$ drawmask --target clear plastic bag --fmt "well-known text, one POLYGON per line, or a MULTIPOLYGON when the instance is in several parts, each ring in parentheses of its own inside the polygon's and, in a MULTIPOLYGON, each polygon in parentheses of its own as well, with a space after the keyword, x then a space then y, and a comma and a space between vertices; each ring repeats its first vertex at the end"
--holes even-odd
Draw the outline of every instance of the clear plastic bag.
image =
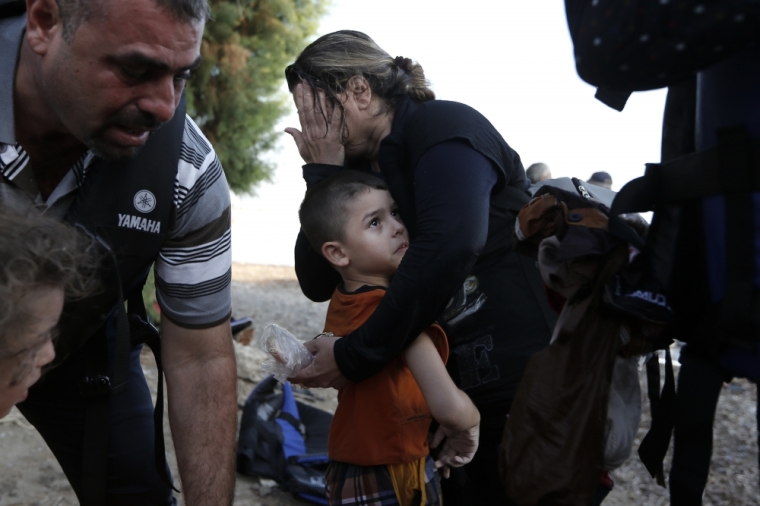
POLYGON ((256 337, 255 345, 269 354, 270 357, 261 364, 264 371, 273 375, 279 381, 284 383, 287 378, 295 375, 311 363, 313 357, 302 342, 285 329, 272 323, 266 327, 261 335, 256 337))

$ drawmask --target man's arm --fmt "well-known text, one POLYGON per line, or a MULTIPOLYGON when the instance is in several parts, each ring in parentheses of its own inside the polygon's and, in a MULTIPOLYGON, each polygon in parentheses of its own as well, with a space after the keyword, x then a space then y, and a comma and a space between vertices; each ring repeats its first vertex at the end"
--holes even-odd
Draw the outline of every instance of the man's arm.
POLYGON ((188 329, 180 327, 167 318, 162 318, 161 324, 162 358, 167 383, 169 419, 176 452, 185 501, 188 506, 203 505, 231 505, 234 495, 236 429, 237 425, 236 364, 229 321, 208 329, 188 329))

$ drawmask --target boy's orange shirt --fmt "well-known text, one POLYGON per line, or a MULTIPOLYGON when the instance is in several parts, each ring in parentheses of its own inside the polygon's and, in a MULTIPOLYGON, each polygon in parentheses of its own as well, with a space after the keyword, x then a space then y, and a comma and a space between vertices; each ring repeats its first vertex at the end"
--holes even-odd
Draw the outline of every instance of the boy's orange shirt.
MULTIPOLYGON (((350 383, 339 390, 338 396, 339 404, 332 422, 329 438, 328 453, 332 460, 363 466, 406 463, 420 459, 429 453, 427 441, 428 430, 432 419, 422 394, 402 355, 396 358, 375 376, 359 383, 350 383)), ((336 336, 345 336, 363 324, 372 313, 386 292, 383 288, 377 287, 351 294, 344 293, 336 289, 329 304, 325 326, 325 331, 333 332, 336 336)), ((444 331, 437 325, 432 325, 427 331, 445 363, 449 353, 447 340, 444 331)))

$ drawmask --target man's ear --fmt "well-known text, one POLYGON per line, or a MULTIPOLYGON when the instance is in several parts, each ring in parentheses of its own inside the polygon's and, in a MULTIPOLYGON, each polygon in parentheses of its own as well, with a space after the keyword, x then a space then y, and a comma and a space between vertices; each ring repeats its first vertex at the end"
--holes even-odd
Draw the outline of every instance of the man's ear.
POLYGON ((56 0, 27 0, 27 21, 26 38, 33 51, 41 56, 47 53, 51 43, 57 35, 62 35, 63 28, 56 0))
POLYGON ((362 76, 354 76, 348 80, 346 89, 353 97, 359 109, 365 109, 369 107, 371 103, 372 91, 367 80, 362 76))
POLYGON ((342 244, 337 241, 331 241, 323 244, 321 251, 324 257, 333 265, 337 267, 345 267, 349 265, 350 261, 349 257, 342 244))

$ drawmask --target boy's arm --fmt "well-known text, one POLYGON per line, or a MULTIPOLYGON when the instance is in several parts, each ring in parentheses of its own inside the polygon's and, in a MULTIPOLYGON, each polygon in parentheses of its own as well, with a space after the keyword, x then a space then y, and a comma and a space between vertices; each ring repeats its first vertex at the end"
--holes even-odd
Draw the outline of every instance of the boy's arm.
POLYGON ((448 374, 437 348, 427 333, 423 332, 409 347, 405 352, 406 362, 421 390, 432 415, 441 424, 431 443, 431 447, 436 447, 445 437, 446 440, 435 464, 436 468, 442 468, 444 479, 449 476, 448 466, 457 467, 464 465, 471 461, 478 447, 480 414, 468 396, 462 391, 458 389, 448 374))
POLYGON ((462 391, 458 389, 449 375, 438 351, 427 332, 423 332, 417 338, 405 351, 405 357, 407 364, 420 388, 433 417, 442 425, 452 430, 463 430, 478 424, 480 419, 479 413, 468 396, 462 391))

